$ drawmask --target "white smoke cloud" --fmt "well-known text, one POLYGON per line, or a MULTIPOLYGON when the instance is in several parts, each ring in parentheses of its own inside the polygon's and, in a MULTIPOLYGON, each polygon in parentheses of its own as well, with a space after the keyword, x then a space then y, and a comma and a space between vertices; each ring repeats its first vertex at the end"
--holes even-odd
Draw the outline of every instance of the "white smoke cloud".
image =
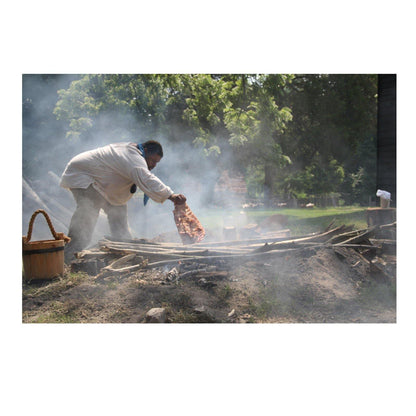
MULTIPOLYGON (((49 211, 60 231, 66 232, 75 203, 70 192, 59 187, 59 179, 70 159, 79 153, 112 143, 127 141, 143 142, 151 138, 160 141, 164 150, 164 157, 153 172, 157 176, 176 193, 183 193, 187 198, 188 204, 198 218, 208 214, 209 209, 225 202, 213 191, 222 169, 219 165, 219 160, 213 157, 207 158, 190 143, 173 143, 164 137, 150 137, 145 130, 140 127, 132 115, 109 112, 100 115, 96 120, 87 138, 82 140, 65 137, 66 130, 50 116, 58 99, 57 88, 67 88, 74 76, 62 76, 56 88, 41 88, 39 77, 24 76, 23 89, 23 96, 32 94, 36 97, 36 101, 26 103, 31 109, 30 115, 33 120, 23 119, 23 144, 22 148, 24 185, 22 225, 24 231, 36 206, 49 211), (34 120, 43 122, 30 123, 34 120)), ((144 208, 141 192, 137 192, 128 203, 129 223, 134 236, 140 238, 151 238, 163 233, 176 231, 172 212, 174 207, 170 200, 161 205, 150 201, 144 208)), ((105 215, 101 215, 96 228, 92 243, 109 233, 105 215)), ((47 238, 49 231, 40 223, 34 230, 33 238, 47 238)), ((215 226, 221 227, 229 220, 230 212, 224 211, 223 220, 215 226)), ((240 206, 243 201, 232 200, 229 194, 226 201, 229 205, 240 206)), ((222 166, 232 165, 225 162, 225 156, 221 155, 222 166)))

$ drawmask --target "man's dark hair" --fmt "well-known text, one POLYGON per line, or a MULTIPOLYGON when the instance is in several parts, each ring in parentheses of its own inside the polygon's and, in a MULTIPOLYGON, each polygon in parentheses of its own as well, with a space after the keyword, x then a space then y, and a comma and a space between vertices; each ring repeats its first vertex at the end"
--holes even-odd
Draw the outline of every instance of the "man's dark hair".
POLYGON ((146 155, 150 155, 155 154, 160 155, 158 156, 163 157, 163 150, 161 145, 159 142, 152 140, 150 140, 143 143, 144 150, 145 148, 146 155))

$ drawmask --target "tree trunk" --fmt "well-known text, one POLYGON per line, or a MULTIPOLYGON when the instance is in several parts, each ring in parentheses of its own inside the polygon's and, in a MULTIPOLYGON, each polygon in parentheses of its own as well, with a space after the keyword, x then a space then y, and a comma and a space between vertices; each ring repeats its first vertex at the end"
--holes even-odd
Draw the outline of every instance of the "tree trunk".
POLYGON ((264 168, 265 170, 264 191, 264 206, 267 207, 271 207, 272 203, 272 196, 273 176, 273 172, 272 165, 268 164, 266 164, 264 168))

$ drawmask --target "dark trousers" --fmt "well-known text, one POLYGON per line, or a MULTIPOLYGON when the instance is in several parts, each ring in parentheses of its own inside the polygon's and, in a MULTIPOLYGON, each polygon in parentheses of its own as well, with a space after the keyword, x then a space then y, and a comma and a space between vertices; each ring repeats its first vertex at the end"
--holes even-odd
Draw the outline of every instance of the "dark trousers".
POLYGON ((132 238, 129 228, 127 218, 127 205, 117 206, 112 205, 105 200, 101 194, 90 185, 87 189, 73 188, 71 190, 77 205, 69 226, 68 235, 72 240, 68 243, 65 249, 65 258, 67 262, 74 258, 74 253, 82 250, 86 248, 90 242, 101 208, 106 213, 110 228, 111 236, 116 239, 127 239, 132 238))

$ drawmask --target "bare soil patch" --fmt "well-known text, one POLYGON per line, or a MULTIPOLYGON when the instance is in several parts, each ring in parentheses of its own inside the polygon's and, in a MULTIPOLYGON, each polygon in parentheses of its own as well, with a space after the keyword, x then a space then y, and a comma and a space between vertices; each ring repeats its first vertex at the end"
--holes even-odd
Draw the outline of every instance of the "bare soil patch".
POLYGON ((224 261, 211 273, 205 264, 177 264, 176 269, 180 271, 178 279, 171 279, 169 275, 172 265, 102 276, 90 275, 83 272, 73 273, 66 267, 64 276, 51 281, 22 284, 22 320, 26 323, 46 322, 61 323, 144 323, 147 310, 156 307, 166 308, 167 323, 396 323, 396 277, 395 256, 388 256, 388 267, 374 268, 353 248, 329 247, 307 248, 283 255, 249 259, 224 261), (186 275, 186 267, 202 271, 186 275))

